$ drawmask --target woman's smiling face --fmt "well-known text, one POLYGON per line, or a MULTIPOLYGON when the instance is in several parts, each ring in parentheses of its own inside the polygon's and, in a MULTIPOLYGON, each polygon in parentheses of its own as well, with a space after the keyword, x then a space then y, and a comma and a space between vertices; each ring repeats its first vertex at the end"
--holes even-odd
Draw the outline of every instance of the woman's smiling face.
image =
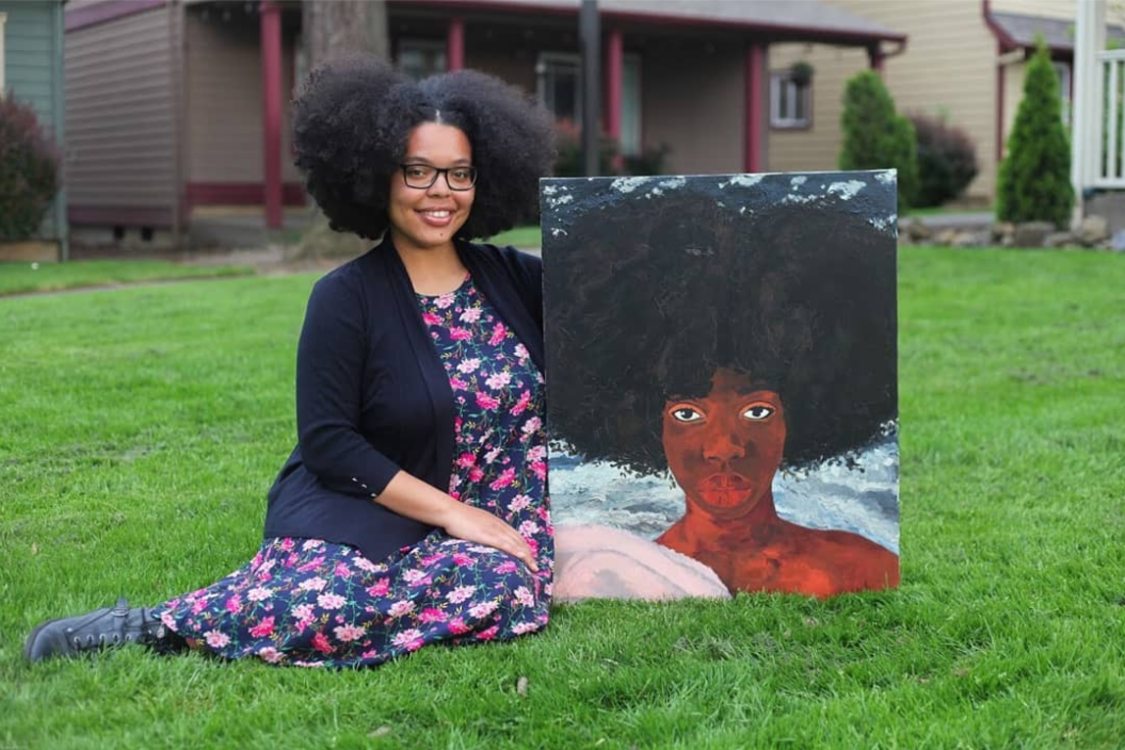
MULTIPOLYGON (((475 186, 465 190, 452 190, 449 186, 449 173, 440 174, 428 188, 408 187, 401 168, 392 175, 389 205, 390 230, 393 242, 401 250, 424 250, 446 246, 468 219, 475 195, 475 186)), ((463 131, 450 125, 427 122, 419 125, 411 132, 402 164, 419 165, 447 169, 459 167, 468 168, 472 163, 471 143, 463 131)))
POLYGON ((748 375, 720 367, 713 375, 711 392, 700 398, 671 398, 666 403, 663 415, 663 446, 669 467, 688 500, 717 519, 733 519, 747 514, 770 494, 773 478, 781 463, 786 435, 783 404, 778 393, 754 385, 748 375))

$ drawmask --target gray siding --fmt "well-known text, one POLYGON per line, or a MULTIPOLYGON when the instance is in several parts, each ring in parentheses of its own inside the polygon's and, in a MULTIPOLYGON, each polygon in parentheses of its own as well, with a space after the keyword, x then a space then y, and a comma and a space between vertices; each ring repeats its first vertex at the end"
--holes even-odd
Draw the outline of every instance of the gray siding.
POLYGON ((66 100, 69 140, 69 193, 71 206, 76 209, 165 209, 171 214, 178 197, 175 142, 178 78, 173 50, 178 43, 176 19, 179 12, 178 6, 165 6, 69 32, 66 39, 66 100))
MULTIPOLYGON (((59 59, 62 53, 61 18, 61 2, 39 2, 35 3, 3 1, 0 5, 0 12, 7 15, 4 34, 5 76, 4 96, 11 95, 33 107, 43 128, 50 133, 63 153, 65 130, 61 95, 63 82, 59 59)), ((64 199, 61 194, 44 220, 38 235, 45 239, 60 239, 66 235, 65 223, 57 219, 65 214, 64 199)))

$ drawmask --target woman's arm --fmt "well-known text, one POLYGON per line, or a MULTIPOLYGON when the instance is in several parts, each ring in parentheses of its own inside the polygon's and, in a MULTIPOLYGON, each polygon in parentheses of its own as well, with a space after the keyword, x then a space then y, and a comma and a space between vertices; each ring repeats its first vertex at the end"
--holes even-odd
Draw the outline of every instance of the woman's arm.
POLYGON ((404 471, 399 471, 376 499, 378 503, 399 514, 421 522, 444 529, 450 536, 493 547, 516 557, 535 573, 539 570, 529 546, 519 533, 497 516, 459 501, 404 471))
POLYGON ((331 275, 318 282, 311 295, 297 354, 297 420, 302 459, 306 467, 327 488, 372 500, 405 517, 443 529, 452 536, 501 549, 538 571, 530 549, 519 533, 493 514, 464 504, 405 471, 370 444, 359 429, 368 342, 363 323, 363 301, 340 275, 331 275))

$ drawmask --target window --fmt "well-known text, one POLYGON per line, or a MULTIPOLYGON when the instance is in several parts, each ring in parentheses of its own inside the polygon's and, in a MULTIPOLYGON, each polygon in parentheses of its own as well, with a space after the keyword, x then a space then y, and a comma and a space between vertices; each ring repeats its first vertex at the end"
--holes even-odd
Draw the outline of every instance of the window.
POLYGON ((1059 80, 1060 99, 1063 122, 1069 125, 1070 121, 1071 99, 1071 68, 1069 62, 1052 62, 1052 64, 1059 80))
MULTIPOLYGON (((554 115, 557 120, 568 120, 577 128, 581 127, 582 111, 581 92, 582 88, 580 56, 574 54, 545 52, 540 54, 536 67, 538 98, 554 115)), ((641 68, 639 55, 628 54, 623 56, 620 147, 622 155, 637 155, 641 150, 642 119, 641 114, 641 68)))
POLYGON ((797 129, 811 127, 811 82, 797 83, 788 70, 771 74, 770 85, 770 119, 771 127, 781 129, 797 129))
POLYGON ((397 63, 400 69, 415 80, 420 80, 429 76, 445 72, 447 68, 446 45, 444 41, 412 39, 404 39, 399 43, 397 63))
POLYGON ((580 61, 579 55, 560 53, 541 53, 536 66, 537 82, 537 93, 540 100, 555 116, 556 120, 569 120, 576 125, 580 125, 582 116, 581 101, 580 61))
POLYGON ((5 37, 6 13, 0 13, 0 97, 4 96, 5 78, 5 37))

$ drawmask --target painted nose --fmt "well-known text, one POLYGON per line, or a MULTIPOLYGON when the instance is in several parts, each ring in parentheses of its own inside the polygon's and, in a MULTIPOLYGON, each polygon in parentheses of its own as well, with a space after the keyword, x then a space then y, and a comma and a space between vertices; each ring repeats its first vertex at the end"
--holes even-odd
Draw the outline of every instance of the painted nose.
POLYGON ((745 447, 735 434, 731 431, 720 427, 707 436, 703 451, 705 460, 724 463, 745 457, 746 451, 745 447))

